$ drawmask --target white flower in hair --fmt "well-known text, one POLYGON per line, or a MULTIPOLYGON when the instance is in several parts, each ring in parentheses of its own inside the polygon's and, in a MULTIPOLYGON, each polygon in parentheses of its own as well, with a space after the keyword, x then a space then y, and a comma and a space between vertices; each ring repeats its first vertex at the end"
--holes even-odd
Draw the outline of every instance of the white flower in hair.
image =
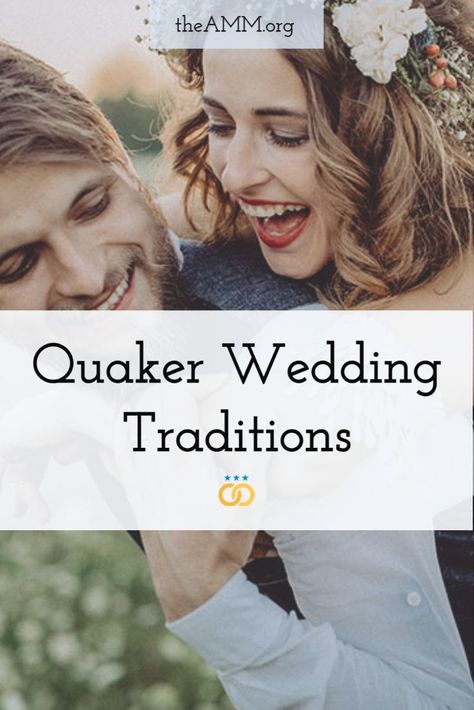
POLYGON ((345 2, 333 9, 333 21, 343 40, 351 49, 351 55, 362 74, 370 77, 379 83, 387 84, 396 68, 396 62, 407 54, 411 35, 416 34, 426 29, 428 19, 424 8, 411 9, 411 0, 358 0, 354 3, 345 2))

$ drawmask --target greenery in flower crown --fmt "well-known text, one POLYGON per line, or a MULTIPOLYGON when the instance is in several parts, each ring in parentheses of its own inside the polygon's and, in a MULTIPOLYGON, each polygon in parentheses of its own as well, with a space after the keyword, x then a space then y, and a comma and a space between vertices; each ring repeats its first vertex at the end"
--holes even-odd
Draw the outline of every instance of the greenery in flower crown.
POLYGON ((446 28, 436 26, 430 20, 427 29, 422 33, 413 37, 407 55, 397 63, 397 77, 407 87, 411 94, 423 101, 435 115, 438 126, 463 144, 469 156, 474 154, 474 76, 472 69, 472 59, 446 28))
POLYGON ((326 9, 331 10, 333 22, 339 31, 342 40, 350 49, 351 57, 363 74, 369 76, 378 83, 386 84, 394 77, 404 84, 414 98, 422 101, 430 110, 440 128, 462 144, 468 154, 474 154, 474 134, 473 127, 474 105, 474 87, 473 58, 456 40, 451 32, 445 27, 436 26, 425 13, 425 29, 418 31, 409 29, 409 23, 404 26, 404 19, 425 12, 423 4, 417 4, 412 8, 411 3, 401 0, 348 0, 325 0, 326 9), (392 24, 397 26, 397 18, 402 18, 394 36, 392 24), (400 49, 400 42, 405 36, 406 49, 400 49), (375 44, 373 38, 378 35, 380 39, 375 44), (395 36, 400 41, 394 45, 393 40, 395 36), (394 61, 398 50, 401 57, 394 61), (343 10, 348 5, 352 10, 343 10))

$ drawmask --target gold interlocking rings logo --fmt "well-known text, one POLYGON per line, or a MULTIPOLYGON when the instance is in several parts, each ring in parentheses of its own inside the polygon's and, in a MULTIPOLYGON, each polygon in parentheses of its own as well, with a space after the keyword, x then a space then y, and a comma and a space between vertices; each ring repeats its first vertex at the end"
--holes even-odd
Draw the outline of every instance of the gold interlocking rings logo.
POLYGON ((225 506, 249 506, 255 498, 255 492, 252 486, 246 483, 239 483, 235 484, 231 483, 225 483, 220 488, 218 493, 219 501, 225 506), (242 500, 242 491, 246 491, 245 498, 246 499, 242 500))

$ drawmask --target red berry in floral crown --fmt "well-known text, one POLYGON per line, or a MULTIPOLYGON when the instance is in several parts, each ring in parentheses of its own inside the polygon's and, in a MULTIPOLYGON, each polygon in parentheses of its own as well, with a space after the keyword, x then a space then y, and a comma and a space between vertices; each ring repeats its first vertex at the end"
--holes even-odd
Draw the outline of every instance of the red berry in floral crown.
POLYGON ((428 57, 433 58, 437 56, 440 52, 440 47, 438 44, 432 43, 426 46, 426 53, 428 57))
POLYGON ((438 71, 433 73, 430 77, 430 82, 432 86, 436 89, 441 89, 445 86, 446 82, 446 78, 444 73, 442 71, 438 71))
POLYGON ((445 78, 445 81, 446 87, 453 90, 457 88, 457 83, 458 85, 457 79, 453 75, 448 73, 445 78))
POLYGON ((436 65, 438 69, 446 69, 448 65, 448 60, 444 57, 440 57, 436 59, 436 65))

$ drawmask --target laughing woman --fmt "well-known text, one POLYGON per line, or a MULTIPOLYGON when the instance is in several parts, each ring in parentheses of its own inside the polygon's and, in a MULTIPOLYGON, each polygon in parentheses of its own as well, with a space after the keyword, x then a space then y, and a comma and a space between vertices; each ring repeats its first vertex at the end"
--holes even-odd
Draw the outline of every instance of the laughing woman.
POLYGON ((222 242, 232 256, 246 239, 258 243, 268 265, 276 274, 308 282, 331 307, 471 308, 473 159, 471 54, 467 51, 474 41, 473 9, 462 14, 449 2, 426 2, 430 21, 421 8, 405 22, 425 31, 412 36, 407 56, 391 67, 389 49, 366 59, 370 45, 351 48, 350 21, 343 11, 354 12, 362 5, 362 35, 371 33, 370 3, 333 3, 333 12, 326 11, 325 50, 197 50, 172 53, 168 59, 185 84, 202 95, 201 105, 194 114, 174 128, 173 145, 175 170, 187 179, 184 200, 174 198, 162 200, 170 222, 180 234, 188 232, 192 223, 208 226, 203 237, 215 244, 205 255, 211 257, 220 243, 221 267, 225 268, 222 242))
MULTIPOLYGON (((410 10, 409 2, 361 0, 329 3, 325 13, 325 50, 194 50, 171 53, 169 61, 187 87, 201 93, 201 107, 173 130, 174 169, 188 181, 183 197, 162 200, 170 222, 178 234, 206 231, 208 244, 184 244, 184 275, 194 292, 224 308, 289 308, 318 300, 333 308, 464 309, 472 308, 472 200, 474 181, 472 158, 469 16, 462 3, 425 2, 410 10), (381 13, 373 28, 374 4, 381 13), (372 29, 382 44, 374 49, 372 29), (394 43, 386 42, 389 29, 394 43)), ((154 581, 171 628, 215 665, 232 700, 240 708, 272 709, 285 708, 350 710, 471 708, 472 692, 467 665, 443 587, 431 533, 310 532, 273 532, 305 621, 287 613, 258 593, 239 571, 253 546, 249 533, 200 533, 206 540, 184 533, 143 533, 154 581)))

